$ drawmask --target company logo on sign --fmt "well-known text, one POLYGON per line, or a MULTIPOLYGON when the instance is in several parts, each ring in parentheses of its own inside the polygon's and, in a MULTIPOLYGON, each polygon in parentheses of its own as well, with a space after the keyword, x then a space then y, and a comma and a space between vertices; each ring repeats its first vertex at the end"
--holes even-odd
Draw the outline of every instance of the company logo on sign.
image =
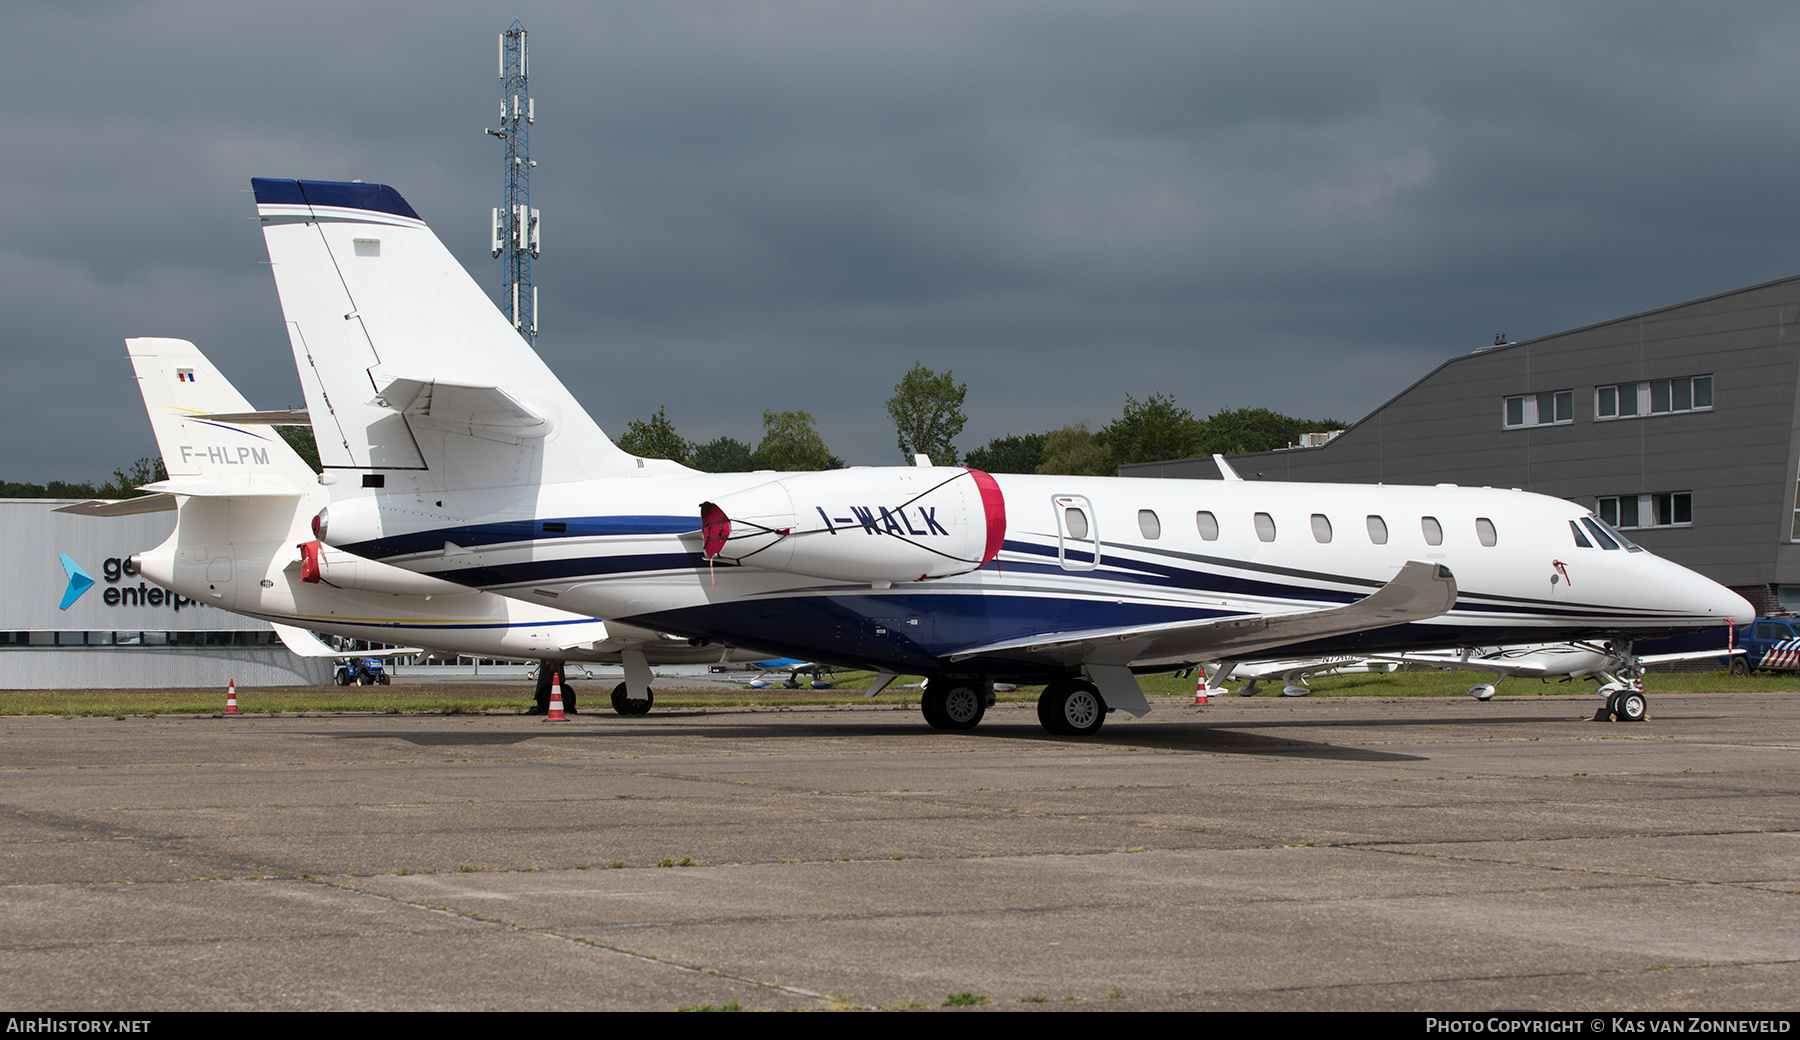
POLYGON ((82 568, 68 554, 62 553, 60 559, 68 579, 68 584, 58 609, 66 610, 76 602, 84 592, 95 583, 95 579, 82 568))
MULTIPOLYGON (((107 585, 101 596, 106 606, 133 606, 168 607, 178 612, 184 607, 205 606, 200 602, 139 580, 135 586, 120 583, 139 574, 138 570, 130 557, 112 557, 103 562, 102 573, 107 585)), ((59 556, 69 582, 60 604, 62 610, 68 610, 97 580, 64 552, 59 556)))

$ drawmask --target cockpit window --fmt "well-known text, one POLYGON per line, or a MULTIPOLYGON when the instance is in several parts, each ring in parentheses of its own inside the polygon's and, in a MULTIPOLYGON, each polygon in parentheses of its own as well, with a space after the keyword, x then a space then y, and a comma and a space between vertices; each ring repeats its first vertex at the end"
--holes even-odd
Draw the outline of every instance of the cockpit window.
POLYGON ((1599 536, 1608 537, 1630 552, 1643 552, 1643 548, 1635 544, 1622 534, 1614 527, 1603 520, 1590 514, 1583 522, 1599 536))
POLYGON ((1594 548, 1593 544, 1588 538, 1576 521, 1572 520, 1569 523, 1576 546, 1589 549, 1594 548))
POLYGON ((1603 530, 1602 526, 1595 518, 1585 518, 1582 522, 1592 534, 1600 547, 1606 550, 1616 550, 1621 546, 1603 530))

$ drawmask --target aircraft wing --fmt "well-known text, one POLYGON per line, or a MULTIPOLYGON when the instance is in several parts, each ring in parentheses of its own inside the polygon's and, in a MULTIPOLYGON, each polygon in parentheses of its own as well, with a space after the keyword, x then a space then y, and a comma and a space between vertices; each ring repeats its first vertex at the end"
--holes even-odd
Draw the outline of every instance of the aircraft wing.
POLYGON ((1669 663, 1679 661, 1713 659, 1724 657, 1746 656, 1748 651, 1743 647, 1729 649, 1723 648, 1710 650, 1648 655, 1642 655, 1636 659, 1642 665, 1669 663))
POLYGON ((297 656, 308 658, 386 658, 424 653, 424 649, 400 647, 386 649, 348 652, 335 650, 326 644, 309 631, 292 626, 270 623, 272 627, 285 646, 297 656))
POLYGON ((949 655, 952 662, 988 655, 1045 659, 1064 664, 1093 664, 1174 663, 1242 656, 1314 640, 1428 619, 1449 612, 1458 594, 1453 574, 1442 565, 1413 560, 1404 565, 1392 580, 1369 596, 1344 606, 1288 614, 1214 619, 1177 623, 1052 632, 963 648, 949 655))
POLYGON ((93 516, 114 517, 175 510, 178 504, 174 495, 162 493, 117 500, 95 499, 59 507, 54 512, 93 516))

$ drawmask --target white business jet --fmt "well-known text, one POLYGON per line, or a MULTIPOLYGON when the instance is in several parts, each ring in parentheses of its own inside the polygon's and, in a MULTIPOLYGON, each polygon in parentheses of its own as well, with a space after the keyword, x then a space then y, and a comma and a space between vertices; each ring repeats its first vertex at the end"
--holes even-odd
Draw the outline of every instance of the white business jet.
POLYGON ((1634 546, 1578 505, 1532 493, 1478 488, 1002 475, 931 465, 802 473, 707 474, 625 453, 613 444, 397 192, 379 184, 255 179, 254 194, 332 500, 313 525, 322 545, 429 579, 663 631, 878 672, 871 696, 902 672, 928 675, 922 713, 935 728, 968 729, 981 722, 995 681, 1045 684, 1038 717, 1053 734, 1094 734, 1109 711, 1149 712, 1134 674, 1234 661, 1589 638, 1626 640, 1750 621, 1751 605, 1719 584, 1634 546))

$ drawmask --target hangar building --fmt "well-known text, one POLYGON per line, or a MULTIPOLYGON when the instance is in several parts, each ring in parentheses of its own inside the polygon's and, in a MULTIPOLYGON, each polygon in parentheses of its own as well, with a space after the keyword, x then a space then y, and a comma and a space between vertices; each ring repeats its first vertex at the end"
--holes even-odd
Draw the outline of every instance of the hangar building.
POLYGON ((231 679, 245 686, 322 684, 331 681, 333 661, 296 657, 279 641, 269 624, 190 600, 147 582, 129 567, 131 554, 161 544, 174 529, 175 513, 169 511, 105 518, 55 512, 71 500, 0 500, 0 529, 8 534, 0 551, 0 584, 13 591, 0 602, 0 688, 20 689, 223 686, 231 679), (60 557, 65 554, 93 581, 63 610, 60 606, 73 589, 60 557))
MULTIPOLYGON (((1734 588, 1763 612, 1800 608, 1800 277, 1793 277, 1523 342, 1492 346, 1450 359, 1325 445, 1232 456, 1231 464, 1245 479, 1512 487, 1557 496, 1585 505, 1651 550, 1734 588)), ((1121 466, 1121 476, 1218 477, 1210 458, 1121 466)))

